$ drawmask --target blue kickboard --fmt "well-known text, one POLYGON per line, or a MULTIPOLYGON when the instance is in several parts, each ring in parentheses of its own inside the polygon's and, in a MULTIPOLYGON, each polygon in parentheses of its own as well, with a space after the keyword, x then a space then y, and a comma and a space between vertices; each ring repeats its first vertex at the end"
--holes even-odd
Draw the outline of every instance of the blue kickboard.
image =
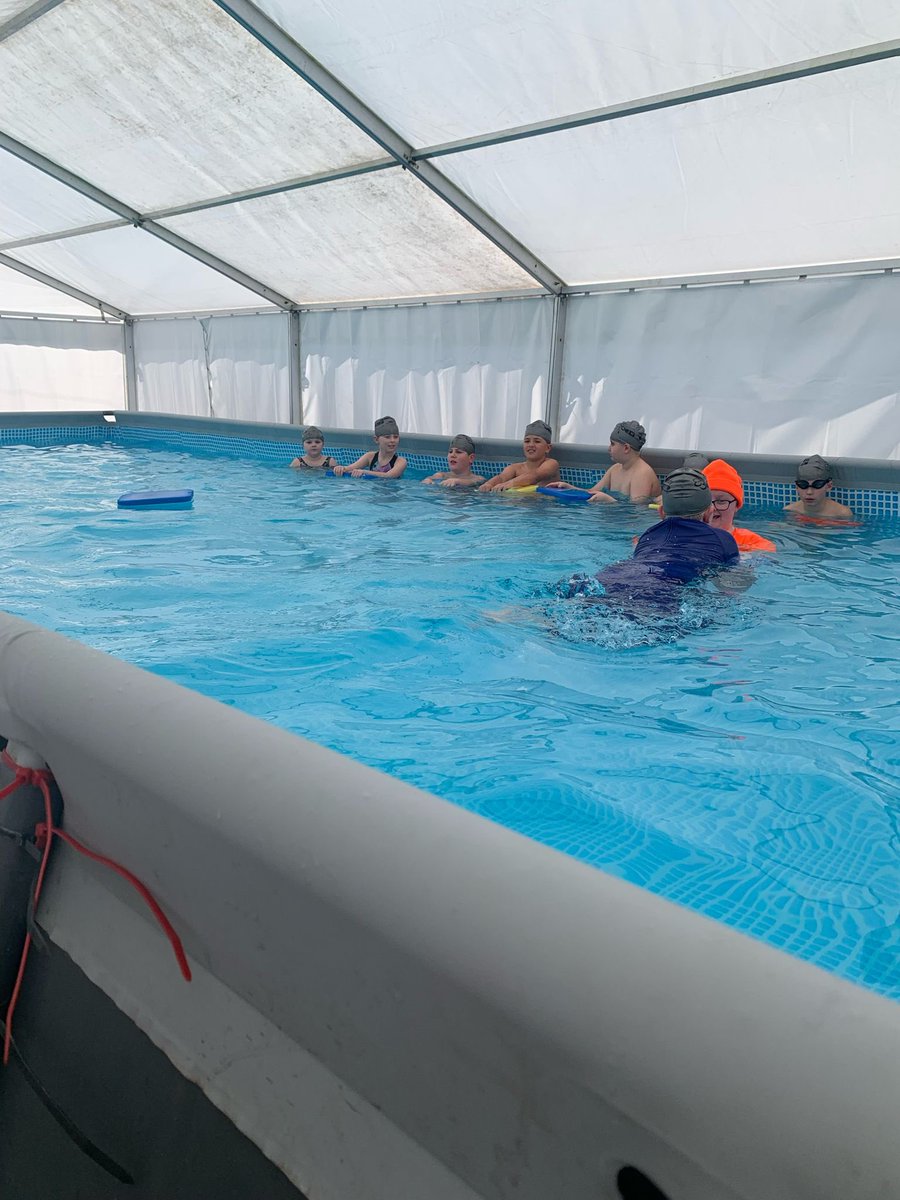
POLYGON ((584 503, 590 501, 592 494, 590 491, 579 489, 564 489, 539 486, 537 490, 539 494, 546 495, 558 501, 572 503, 584 503))
POLYGON ((124 494, 118 498, 117 504, 119 508, 186 508, 192 504, 194 494, 193 489, 176 489, 167 491, 155 491, 133 492, 124 494))

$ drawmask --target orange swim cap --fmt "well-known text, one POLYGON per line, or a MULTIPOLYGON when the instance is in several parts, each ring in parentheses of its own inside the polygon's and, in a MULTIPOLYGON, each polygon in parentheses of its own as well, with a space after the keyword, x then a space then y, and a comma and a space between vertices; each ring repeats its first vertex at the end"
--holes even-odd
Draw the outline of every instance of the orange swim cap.
POLYGON ((744 496, 742 479, 735 468, 722 459, 716 459, 709 463, 702 472, 706 479, 711 490, 717 490, 726 491, 737 499, 737 508, 742 508, 744 496))

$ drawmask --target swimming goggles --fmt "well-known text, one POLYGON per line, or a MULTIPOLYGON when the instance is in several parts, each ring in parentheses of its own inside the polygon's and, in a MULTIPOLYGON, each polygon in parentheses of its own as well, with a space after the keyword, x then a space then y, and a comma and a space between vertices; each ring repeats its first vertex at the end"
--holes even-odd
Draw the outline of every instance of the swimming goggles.
POLYGON ((798 479, 796 482, 796 487, 801 490, 811 488, 819 491, 832 481, 828 479, 808 480, 798 479))

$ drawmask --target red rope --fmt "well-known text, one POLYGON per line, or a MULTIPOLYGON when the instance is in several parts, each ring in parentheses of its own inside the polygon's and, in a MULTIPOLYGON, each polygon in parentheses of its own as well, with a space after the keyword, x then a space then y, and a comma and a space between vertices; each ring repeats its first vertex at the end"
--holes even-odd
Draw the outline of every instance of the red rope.
MULTIPOLYGON (((0 801, 21 785, 37 786, 43 795, 45 820, 35 827, 35 842, 42 852, 33 894, 33 912, 35 916, 42 889, 54 836, 61 839, 85 856, 113 870, 133 886, 141 896, 162 928, 171 945, 183 977, 189 982, 192 976, 180 938, 158 903, 145 885, 125 867, 111 859, 89 849, 71 835, 55 826, 53 822, 51 797, 49 787, 50 771, 20 767, 4 749, 1 759, 16 772, 15 780, 0 792, 0 801)), ((27 930, 12 994, 6 1011, 2 1061, 4 1066, 8 1062, 12 1033, 12 1020, 21 989, 32 940, 31 933, 27 930)))
MULTIPOLYGON (((130 883, 141 896, 162 928, 171 945, 183 977, 189 982, 191 978, 191 971, 180 938, 156 900, 144 884, 125 867, 111 859, 89 849, 71 835, 54 826, 51 832, 66 842, 83 855, 110 868, 130 883)), ((39 825, 37 831, 39 836, 43 831, 39 825)))

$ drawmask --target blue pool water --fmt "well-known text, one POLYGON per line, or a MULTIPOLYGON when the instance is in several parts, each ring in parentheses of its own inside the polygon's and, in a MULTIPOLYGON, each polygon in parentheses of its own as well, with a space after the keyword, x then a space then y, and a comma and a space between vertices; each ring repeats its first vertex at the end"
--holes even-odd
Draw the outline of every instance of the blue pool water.
POLYGON ((632 536, 653 521, 651 513, 431 490, 408 478, 396 484, 305 477, 286 468, 111 446, 2 450, 2 606, 333 748, 876 990, 900 999, 900 748, 900 588, 900 526, 884 521, 845 530, 789 523, 778 511, 748 514, 744 523, 779 542, 779 555, 756 555, 757 579, 743 596, 690 590, 678 615, 642 624, 553 596, 554 581, 630 555, 632 536), (120 492, 181 487, 196 489, 191 512, 117 511, 120 492))

